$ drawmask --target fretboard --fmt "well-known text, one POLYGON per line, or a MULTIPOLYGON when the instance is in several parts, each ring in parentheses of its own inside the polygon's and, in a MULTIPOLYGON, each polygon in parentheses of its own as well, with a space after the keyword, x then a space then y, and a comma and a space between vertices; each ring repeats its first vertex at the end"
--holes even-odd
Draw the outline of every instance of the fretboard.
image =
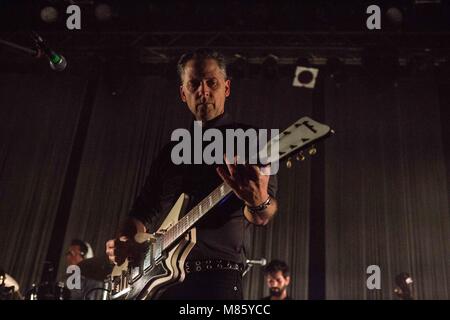
POLYGON ((220 186, 215 189, 206 197, 198 204, 194 207, 182 218, 174 225, 166 231, 162 237, 162 250, 164 250, 171 246, 173 243, 187 231, 194 226, 194 224, 216 205, 229 194, 232 190, 226 183, 222 183, 220 186))

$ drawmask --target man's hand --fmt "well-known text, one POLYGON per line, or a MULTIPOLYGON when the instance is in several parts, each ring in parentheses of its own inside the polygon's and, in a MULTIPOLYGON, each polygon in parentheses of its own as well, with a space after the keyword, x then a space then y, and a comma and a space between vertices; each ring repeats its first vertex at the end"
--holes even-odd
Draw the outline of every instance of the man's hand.
POLYGON ((146 229, 142 222, 136 219, 132 218, 128 218, 123 224, 121 230, 120 235, 115 239, 110 240, 106 242, 106 254, 111 262, 115 264, 120 265, 124 263, 127 258, 136 258, 139 253, 139 245, 134 239, 135 234, 139 232, 146 232, 146 229))
POLYGON ((243 164, 236 164, 236 160, 234 164, 226 162, 227 168, 228 170, 222 167, 218 167, 217 171, 219 175, 232 189, 238 198, 244 201, 247 206, 257 206, 267 200, 268 196, 268 184, 270 176, 262 173, 267 173, 269 167, 263 167, 261 170, 258 166, 243 164))
POLYGON ((130 246, 131 241, 125 236, 122 236, 117 239, 112 239, 106 242, 106 253, 110 261, 116 265, 120 265, 124 263, 127 258, 131 256, 131 244, 130 246))
POLYGON ((244 201, 246 205, 244 212, 245 217, 252 223, 260 225, 264 225, 268 223, 277 210, 277 204, 275 199, 272 199, 272 204, 267 208, 257 214, 253 214, 248 210, 247 206, 253 207, 260 205, 266 201, 269 198, 268 189, 270 167, 266 166, 261 168, 255 165, 237 164, 235 159, 235 163, 230 163, 225 160, 227 166, 227 170, 223 167, 218 167, 217 172, 224 182, 230 186, 238 198, 244 201))

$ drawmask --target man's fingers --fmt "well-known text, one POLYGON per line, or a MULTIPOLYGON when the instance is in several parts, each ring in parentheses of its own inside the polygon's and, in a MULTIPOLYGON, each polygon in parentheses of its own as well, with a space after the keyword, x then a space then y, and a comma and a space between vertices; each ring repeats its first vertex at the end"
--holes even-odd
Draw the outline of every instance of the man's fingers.
POLYGON ((251 165, 248 164, 244 165, 246 175, 252 179, 256 179, 259 177, 260 171, 259 167, 255 165, 251 165))
POLYGON ((227 164, 227 168, 229 173, 229 177, 230 176, 235 179, 237 175, 237 166, 234 164, 227 164))
POLYGON ((124 262, 128 255, 128 247, 129 245, 128 238, 124 236, 123 236, 118 239, 116 239, 110 240, 106 242, 106 253, 110 261, 117 265, 121 265, 124 262))
POLYGON ((222 167, 217 167, 216 170, 217 172, 224 182, 228 182, 230 180, 230 176, 229 172, 228 172, 222 167))
POLYGON ((225 183, 226 183, 232 188, 236 187, 235 186, 235 181, 234 181, 232 176, 222 167, 217 167, 216 170, 219 175, 225 183))
POLYGON ((267 165, 260 168, 260 174, 266 176, 270 176, 271 174, 271 169, 270 165, 267 165))
POLYGON ((228 157, 226 153, 222 156, 224 156, 224 160, 225 164, 233 164, 235 163, 234 158, 228 157))
POLYGON ((228 169, 230 176, 234 176, 236 168, 235 163, 236 159, 234 158, 232 162, 230 159, 229 160, 226 154, 224 154, 224 157, 225 163, 228 169))

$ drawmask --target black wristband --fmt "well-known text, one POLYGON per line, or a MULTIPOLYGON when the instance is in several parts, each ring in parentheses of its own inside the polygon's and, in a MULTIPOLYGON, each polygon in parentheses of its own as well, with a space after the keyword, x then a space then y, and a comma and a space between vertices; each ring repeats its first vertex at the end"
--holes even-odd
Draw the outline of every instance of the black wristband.
POLYGON ((269 195, 268 199, 261 204, 257 206, 249 206, 247 205, 248 210, 253 214, 258 213, 265 210, 271 203, 271 198, 269 195))

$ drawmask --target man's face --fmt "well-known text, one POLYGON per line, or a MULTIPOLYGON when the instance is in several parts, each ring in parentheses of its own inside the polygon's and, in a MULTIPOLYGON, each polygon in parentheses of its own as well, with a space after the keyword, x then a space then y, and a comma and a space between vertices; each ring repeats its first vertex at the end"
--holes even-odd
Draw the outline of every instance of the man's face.
POLYGON ((224 74, 220 69, 216 59, 207 59, 203 61, 197 61, 191 60, 187 62, 182 77, 183 82, 180 88, 180 93, 182 101, 187 103, 190 110, 193 114, 196 120, 201 121, 207 121, 215 118, 224 112, 225 99, 230 95, 230 80, 226 80, 224 74))
POLYGON ((282 272, 280 271, 275 272, 277 273, 272 273, 267 275, 266 278, 267 285, 269 288, 271 296, 280 296, 286 289, 289 284, 290 280, 290 276, 284 277, 282 272))
POLYGON ((66 263, 68 266, 71 265, 76 265, 80 263, 83 259, 83 257, 81 254, 80 247, 77 245, 71 245, 68 250, 66 254, 66 263))

